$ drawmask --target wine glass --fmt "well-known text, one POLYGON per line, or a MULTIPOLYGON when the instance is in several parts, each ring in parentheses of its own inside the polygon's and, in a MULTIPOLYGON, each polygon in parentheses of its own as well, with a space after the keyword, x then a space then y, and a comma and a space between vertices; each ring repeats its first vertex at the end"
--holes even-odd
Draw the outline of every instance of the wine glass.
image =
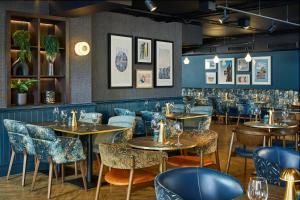
POLYGON ((249 199, 252 200, 267 200, 268 198, 268 186, 267 181, 265 178, 261 177, 251 177, 249 182, 248 185, 248 189, 247 194, 249 199))
POLYGON ((60 111, 59 113, 59 108, 57 107, 56 106, 53 110, 53 115, 55 120, 53 121, 57 124, 59 122, 58 119, 59 115, 60 111))
POLYGON ((255 121, 257 122, 258 121, 258 117, 261 113, 261 110, 259 106, 256 106, 254 109, 255 121))
POLYGON ((175 127, 177 138, 177 143, 174 145, 178 146, 182 146, 182 145, 179 140, 179 139, 183 132, 183 126, 182 122, 177 122, 175 123, 175 127))
POLYGON ((66 126, 67 112, 66 110, 62 110, 61 113, 62 122, 62 126, 66 127, 64 126, 66 126))
POLYGON ((159 112, 161 107, 160 103, 158 101, 155 106, 156 113, 157 112, 159 112))
POLYGON ((149 102, 148 100, 145 100, 144 104, 145 110, 148 110, 149 102))
POLYGON ((282 116, 284 124, 286 122, 289 115, 289 113, 287 109, 284 109, 282 112, 282 116))
POLYGON ((93 127, 93 131, 97 131, 97 128, 96 128, 99 118, 98 114, 94 113, 93 113, 91 117, 92 119, 93 127))
POLYGON ((84 127, 85 125, 84 120, 86 116, 86 110, 82 109, 84 110, 80 110, 80 120, 82 121, 80 125, 80 126, 84 127))

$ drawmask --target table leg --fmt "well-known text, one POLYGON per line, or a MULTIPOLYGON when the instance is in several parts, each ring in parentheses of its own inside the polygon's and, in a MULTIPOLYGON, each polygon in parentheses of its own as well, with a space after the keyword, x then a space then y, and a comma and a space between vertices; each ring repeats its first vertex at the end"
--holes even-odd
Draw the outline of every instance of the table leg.
MULTIPOLYGON (((164 157, 161 161, 161 162, 159 166, 159 170, 161 174, 163 172, 166 171, 166 160, 164 157)), ((161 152, 162 152, 162 151, 161 150, 161 152)))
POLYGON ((90 183, 92 182, 93 170, 93 150, 92 135, 89 134, 88 136, 87 145, 87 182, 90 183))

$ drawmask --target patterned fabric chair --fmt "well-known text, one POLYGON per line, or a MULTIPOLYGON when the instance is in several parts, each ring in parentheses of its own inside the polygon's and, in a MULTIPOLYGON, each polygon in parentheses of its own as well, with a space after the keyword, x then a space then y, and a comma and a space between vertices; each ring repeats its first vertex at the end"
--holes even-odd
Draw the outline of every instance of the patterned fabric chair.
POLYGON ((195 153, 198 154, 194 156, 190 155, 185 155, 173 156, 168 158, 168 164, 172 166, 179 167, 195 167, 212 166, 210 167, 216 166, 216 168, 220 170, 220 165, 218 153, 218 135, 216 132, 208 130, 204 131, 195 131, 185 132, 184 137, 188 137, 189 138, 193 137, 193 140, 195 140, 199 141, 199 146, 195 148, 195 153), (204 155, 210 155, 212 154, 216 155, 215 156, 215 165, 211 165, 214 163, 212 160, 208 160, 208 159, 204 161, 204 155))
POLYGON ((201 118, 193 119, 186 120, 184 123, 185 129, 193 129, 197 128, 200 130, 209 130, 211 122, 212 110, 214 109, 210 106, 196 106, 191 108, 191 113, 200 114, 206 114, 210 117, 205 117, 201 118))
MULTIPOLYGON (((81 173, 84 185, 85 190, 87 190, 86 180, 84 174, 85 174, 84 165, 84 160, 87 158, 85 157, 81 141, 77 138, 61 137, 57 137, 52 129, 34 125, 26 124, 28 131, 29 135, 32 139, 34 148, 35 148, 37 160, 36 162, 35 169, 33 177, 32 188, 33 191, 38 172, 40 162, 49 162, 49 171, 48 194, 47 196, 50 200, 51 196, 52 179, 53 169, 57 164, 61 164, 61 165, 69 163, 81 161, 80 162, 81 173)), ((63 178, 63 172, 62 170, 62 180, 63 178)))
POLYGON ((115 116, 134 116, 136 117, 136 121, 134 131, 133 130, 134 135, 143 135, 146 133, 144 132, 145 130, 143 121, 141 117, 137 117, 135 113, 136 112, 133 112, 127 109, 121 108, 114 108, 114 112, 115 116))
POLYGON ((102 161, 99 173, 97 188, 96 193, 96 200, 99 199, 101 183, 104 165, 113 168, 105 174, 104 179, 109 183, 115 185, 124 186, 128 185, 126 200, 130 200, 131 190, 132 186, 141 184, 150 183, 154 181, 155 175, 147 171, 142 170, 142 168, 150 167, 155 165, 159 165, 163 160, 163 159, 167 158, 167 154, 162 152, 154 151, 132 149, 127 147, 123 144, 106 144, 102 143, 104 144, 99 144, 99 149, 102 161))
POLYGON ((281 171, 286 168, 294 168, 300 171, 300 152, 298 151, 277 147, 268 147, 264 148, 260 148, 255 151, 253 155, 254 162, 257 174, 257 176, 260 176, 266 178, 268 182, 269 183, 282 186, 284 185, 284 182, 279 179, 281 171))
POLYGON ((155 184, 156 200, 192 200, 196 199, 201 200, 229 200, 234 199, 239 196, 243 195, 244 191, 242 186, 237 179, 233 177, 217 171, 205 168, 176 168, 178 169, 173 169, 160 174, 155 178, 155 184))
POLYGON ((80 122, 87 123, 93 123, 93 121, 92 121, 94 117, 95 114, 97 117, 97 124, 101 124, 102 122, 102 115, 101 113, 93 112, 88 112, 90 113, 85 113, 83 117, 83 119, 81 115, 78 121, 80 122))
POLYGON ((11 154, 10 162, 7 174, 7 179, 8 181, 11 171, 12 167, 16 153, 22 153, 23 155, 23 162, 22 181, 22 186, 26 185, 25 184, 26 168, 28 155, 35 155, 35 150, 31 139, 28 134, 27 128, 26 128, 25 124, 19 121, 7 119, 4 119, 3 122, 8 134, 9 142, 10 142, 12 151, 11 154))

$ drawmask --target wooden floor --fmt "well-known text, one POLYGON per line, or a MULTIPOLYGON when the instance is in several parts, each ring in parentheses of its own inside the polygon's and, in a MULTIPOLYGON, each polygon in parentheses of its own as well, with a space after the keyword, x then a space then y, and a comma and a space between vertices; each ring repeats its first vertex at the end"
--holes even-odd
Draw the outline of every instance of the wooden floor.
MULTIPOLYGON (((40 172, 36 182, 36 188, 32 193, 30 189, 32 177, 32 173, 28 173, 26 180, 26 186, 21 188, 21 176, 14 176, 8 181, 3 177, 0 178, 0 200, 29 200, 46 199, 47 193, 47 183, 48 177, 40 172)), ((87 193, 78 187, 67 183, 61 184, 61 180, 57 181, 54 178, 53 182, 52 193, 52 199, 61 199, 69 200, 73 199, 78 200, 92 200, 95 196, 95 189, 90 189, 87 193)), ((211 126, 219 135, 219 154, 222 172, 225 170, 226 161, 231 133, 231 130, 236 126, 232 125, 223 125, 215 124, 211 126)), ((246 185, 252 172, 254 172, 253 162, 249 160, 248 162, 246 176, 244 176, 244 159, 233 156, 230 169, 230 174, 240 180, 243 185, 246 185)), ((107 200, 123 200, 126 196, 126 187, 119 187, 106 185, 101 188, 101 195, 100 199, 107 200)), ((133 200, 150 200, 155 199, 154 187, 147 187, 133 192, 131 198, 133 200)), ((95 162, 94 170, 95 174, 98 174, 98 167, 95 162)), ((65 179, 73 179, 75 176, 70 176, 65 179)))

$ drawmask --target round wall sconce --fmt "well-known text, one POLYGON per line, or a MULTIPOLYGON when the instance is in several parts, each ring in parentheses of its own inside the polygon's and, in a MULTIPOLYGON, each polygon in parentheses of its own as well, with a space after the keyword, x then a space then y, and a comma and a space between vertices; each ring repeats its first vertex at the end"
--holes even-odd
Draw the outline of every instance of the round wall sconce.
POLYGON ((84 56, 88 54, 89 54, 90 50, 90 47, 88 43, 86 42, 77 42, 75 45, 75 54, 79 56, 84 56))

